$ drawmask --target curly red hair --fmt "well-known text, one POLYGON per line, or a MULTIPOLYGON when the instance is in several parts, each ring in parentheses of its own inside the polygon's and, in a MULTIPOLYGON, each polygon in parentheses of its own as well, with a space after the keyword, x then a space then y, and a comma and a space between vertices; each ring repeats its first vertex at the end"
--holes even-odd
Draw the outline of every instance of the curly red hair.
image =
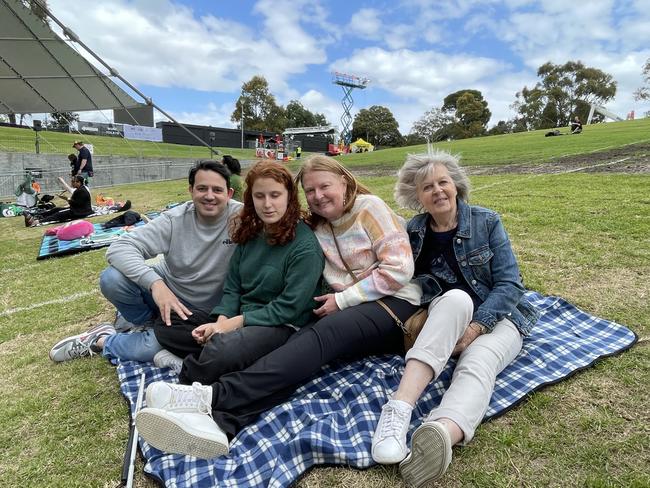
POLYGON ((243 244, 256 237, 264 230, 267 241, 270 245, 283 245, 295 239, 296 229, 299 221, 303 216, 298 196, 298 188, 291 174, 285 166, 273 160, 261 160, 248 171, 245 181, 246 187, 243 196, 243 207, 238 217, 233 222, 231 232, 231 239, 238 244, 243 244), (286 212, 278 222, 264 229, 264 224, 255 211, 252 193, 254 182, 260 178, 270 178, 284 185, 288 192, 288 202, 286 212))

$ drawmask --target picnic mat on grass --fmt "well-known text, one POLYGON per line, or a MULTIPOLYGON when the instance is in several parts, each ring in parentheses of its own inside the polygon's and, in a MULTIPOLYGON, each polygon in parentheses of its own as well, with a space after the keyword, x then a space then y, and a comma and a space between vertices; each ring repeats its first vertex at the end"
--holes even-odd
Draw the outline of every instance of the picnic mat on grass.
MULTIPOLYGON (((94 223, 94 232, 88 237, 68 241, 60 240, 54 235, 43 235, 37 258, 39 260, 55 257, 73 254, 99 248, 108 246, 114 241, 127 231, 127 227, 119 227, 104 229, 101 223, 94 223)), ((144 220, 136 223, 133 227, 137 227, 145 224, 144 220)))
MULTIPOLYGON (((167 487, 284 487, 291 484, 312 467, 318 465, 344 465, 356 468, 367 468, 374 464, 370 455, 371 440, 382 406, 397 388, 404 366, 403 358, 396 356, 376 356, 350 363, 337 363, 324 367, 319 374, 297 390, 291 399, 261 416, 256 422, 245 429, 232 441, 230 456, 207 460, 179 455, 167 455, 139 440, 139 447, 146 460, 145 474, 167 487)), ((522 353, 499 375, 485 420, 501 415, 525 399, 529 394, 545 385, 553 384, 592 364, 598 359, 626 350, 637 341, 635 333, 621 325, 589 315, 562 299, 528 292, 528 296, 543 314, 531 335, 525 339, 522 353)), ((155 368, 152 363, 129 362, 119 363, 117 370, 121 388, 133 412, 141 373, 145 372, 147 384, 159 380, 178 381, 170 370, 155 368)), ((423 418, 440 400, 449 383, 455 363, 451 360, 438 380, 430 386, 417 405, 410 428, 410 434, 420 424, 423 418)))
MULTIPOLYGON (((146 221, 142 220, 129 227, 117 227, 106 229, 103 228, 102 223, 93 223, 95 231, 88 237, 66 241, 60 240, 54 235, 43 235, 37 258, 37 260, 41 260, 49 258, 63 256, 100 248, 108 246, 131 228, 145 225, 146 221)), ((160 212, 149 212, 144 215, 150 220, 160 215, 160 212)))

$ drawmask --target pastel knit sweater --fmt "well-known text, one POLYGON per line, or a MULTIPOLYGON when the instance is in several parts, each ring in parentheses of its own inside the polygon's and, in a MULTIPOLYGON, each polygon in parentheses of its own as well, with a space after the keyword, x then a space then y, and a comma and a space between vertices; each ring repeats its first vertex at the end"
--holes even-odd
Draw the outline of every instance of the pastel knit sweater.
POLYGON ((420 305, 421 287, 411 280, 414 270, 413 256, 408 236, 404 227, 403 220, 392 211, 383 200, 373 195, 358 195, 352 209, 331 224, 343 257, 359 280, 356 284, 347 271, 338 252, 329 223, 322 224, 314 231, 326 258, 323 277, 335 292, 336 302, 340 310, 365 302, 376 300, 385 296, 393 296, 404 299, 414 305, 420 305))

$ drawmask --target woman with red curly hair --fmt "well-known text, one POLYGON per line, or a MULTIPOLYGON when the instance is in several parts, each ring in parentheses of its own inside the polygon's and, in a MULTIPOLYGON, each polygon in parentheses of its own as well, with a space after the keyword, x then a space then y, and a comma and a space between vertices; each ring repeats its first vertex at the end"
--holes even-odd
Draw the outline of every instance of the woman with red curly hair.
MULTIPOLYGON (((196 414, 186 410, 183 398, 191 393, 215 382, 224 374, 240 371, 286 342, 295 332, 315 319, 312 311, 317 305, 313 297, 320 295, 324 256, 313 231, 303 222, 297 186, 288 170, 276 161, 263 160, 251 168, 246 177, 246 189, 243 195, 243 209, 231 225, 231 239, 238 245, 231 259, 221 301, 208 316, 196 311, 181 325, 155 327, 156 338, 166 351, 166 361, 161 361, 160 352, 156 364, 180 370, 179 382, 190 386, 159 382, 150 385, 147 391, 147 403, 148 409, 143 419, 150 418, 143 427, 152 437, 150 443, 160 449, 175 452, 164 431, 196 425, 196 414)), ((209 406, 211 398, 205 398, 209 406)))

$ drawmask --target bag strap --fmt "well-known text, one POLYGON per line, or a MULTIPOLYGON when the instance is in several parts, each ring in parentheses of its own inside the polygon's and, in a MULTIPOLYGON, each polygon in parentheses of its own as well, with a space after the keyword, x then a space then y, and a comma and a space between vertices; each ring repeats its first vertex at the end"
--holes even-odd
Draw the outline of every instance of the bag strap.
MULTIPOLYGON (((356 285, 359 281, 359 280, 343 257, 331 222, 329 225, 334 241, 337 251, 342 262, 347 271, 354 281, 356 285)), ((402 330, 406 333, 406 329, 403 322, 396 316, 389 306, 384 303, 381 299, 377 299, 376 301, 391 317, 402 330)))
POLYGON ((355 283, 358 283, 359 281, 358 277, 354 273, 344 258, 341 252, 338 241, 335 234, 333 227, 330 222, 329 225, 334 241, 337 251, 342 262, 347 271, 352 278, 355 283))

